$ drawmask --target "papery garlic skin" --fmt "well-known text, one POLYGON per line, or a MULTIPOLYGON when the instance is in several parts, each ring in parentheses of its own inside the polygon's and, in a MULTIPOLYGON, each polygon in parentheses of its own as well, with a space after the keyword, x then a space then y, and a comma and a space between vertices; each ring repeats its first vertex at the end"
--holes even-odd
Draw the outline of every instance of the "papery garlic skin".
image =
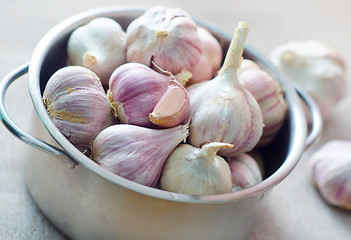
POLYGON ((263 116, 263 121, 264 125, 263 132, 262 136, 257 146, 264 146, 270 143, 276 136, 278 132, 284 123, 287 115, 287 111, 288 107, 287 103, 284 97, 282 89, 279 83, 272 78, 268 73, 260 69, 252 68, 240 73, 239 76, 239 80, 243 87, 249 91, 254 97, 257 101, 261 109, 263 116))
POLYGON ((113 118, 106 95, 99 79, 95 73, 83 67, 77 66, 68 66, 58 70, 52 75, 48 81, 43 94, 43 101, 50 117, 55 125, 66 138, 81 151, 89 150, 89 145, 100 131, 112 124, 113 118))
POLYGON ((346 75, 345 64, 342 56, 335 49, 320 41, 313 40, 309 41, 292 41, 277 47, 273 50, 270 57, 272 61, 287 77, 291 81, 304 90, 315 100, 321 112, 323 119, 328 119, 333 108, 336 103, 345 96, 346 82, 346 75))
POLYGON ((261 169, 259 165, 254 158, 247 154, 240 154, 240 155, 233 157, 228 158, 226 159, 230 168, 233 185, 233 191, 236 191, 248 188, 253 186, 261 182, 262 180, 262 176, 261 169))
POLYGON ((199 37, 197 33, 197 26, 188 14, 184 10, 177 8, 169 8, 161 6, 155 6, 150 8, 141 16, 130 23, 126 31, 127 35, 127 62, 138 62, 154 68, 153 62, 162 69, 170 72, 175 75, 179 73, 183 70, 190 70, 194 65, 198 63, 202 54, 202 50, 199 46, 199 37))
POLYGON ((240 67, 244 45, 247 33, 247 23, 239 23, 228 51, 227 56, 218 76, 211 80, 192 85, 187 88, 190 99, 190 111, 189 115, 191 119, 189 141, 193 146, 200 147, 205 143, 214 142, 225 142, 235 145, 230 149, 220 150, 219 154, 226 157, 236 155, 250 151, 255 147, 261 137, 263 129, 263 118, 261 110, 256 100, 240 83, 238 79, 238 71, 240 67))
POLYGON ((154 126, 149 119, 149 114, 151 113, 158 102, 168 89, 170 78, 171 77, 163 75, 140 63, 126 63, 116 69, 111 76, 109 83, 109 90, 110 100, 115 106, 116 114, 122 123, 134 124, 139 126, 150 127, 154 126))
POLYGON ((103 85, 107 86, 110 77, 113 71, 119 66, 126 62, 126 34, 117 21, 110 18, 100 17, 101 18, 96 18, 84 25, 79 27, 73 31, 68 40, 68 56, 71 64, 85 67, 96 73, 99 77, 103 85))
POLYGON ((140 184, 147 186, 155 187, 158 182, 164 162, 173 150, 181 142, 185 140, 188 135, 188 125, 180 125, 174 128, 160 129, 153 129, 141 127, 133 125, 121 124, 117 124, 104 129, 95 139, 92 144, 92 159, 98 163, 103 168, 125 178, 140 184))
POLYGON ((222 47, 218 40, 206 29, 202 27, 198 26, 198 34, 201 42, 198 44, 201 44, 203 53, 199 62, 190 70, 192 74, 192 78, 188 81, 187 85, 189 86, 192 84, 212 79, 219 69, 223 59, 222 47))
POLYGON ((351 142, 343 140, 332 140, 326 143, 312 154, 310 158, 310 167, 312 175, 312 179, 316 187, 327 202, 332 205, 351 210, 351 174, 350 176, 351 168, 351 142))
POLYGON ((221 148, 229 148, 234 147, 230 144, 222 143, 210 143, 205 145, 200 149, 187 144, 180 144, 171 154, 167 159, 163 168, 160 183, 160 188, 172 192, 195 195, 205 195, 227 193, 232 191, 232 184, 229 166, 225 160, 215 153, 221 148))

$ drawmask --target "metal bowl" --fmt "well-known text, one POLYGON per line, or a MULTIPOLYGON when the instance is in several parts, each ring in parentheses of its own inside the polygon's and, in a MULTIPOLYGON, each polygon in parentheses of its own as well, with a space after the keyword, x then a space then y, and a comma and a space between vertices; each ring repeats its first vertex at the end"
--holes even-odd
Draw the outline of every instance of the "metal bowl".
MULTIPOLYGON (((163 239, 212 239, 244 239, 253 227, 266 199, 266 193, 288 176, 298 162, 305 148, 318 137, 321 127, 321 120, 318 110, 310 98, 301 92, 299 93, 310 108, 314 119, 312 131, 307 139, 307 123, 296 90, 272 65, 267 58, 249 46, 245 47, 244 57, 254 60, 265 70, 281 83, 289 108, 288 117, 274 142, 259 150, 265 160, 265 179, 260 183, 250 188, 241 191, 225 194, 201 196, 178 194, 140 185, 106 171, 79 151, 63 136, 50 119, 42 102, 42 93, 49 78, 57 70, 66 65, 67 54, 66 50, 68 38, 72 31, 94 17, 110 17, 118 21, 125 30, 131 21, 143 13, 145 9, 136 9, 115 7, 109 7, 85 12, 66 19, 50 30, 40 41, 34 51, 30 64, 25 64, 7 75, 0 85, 0 113, 3 122, 12 133, 31 146, 26 163, 26 182, 32 196, 39 207, 55 226, 71 239, 148 239, 152 240, 163 239), (32 134, 25 132, 15 124, 8 115, 4 106, 4 97, 9 84, 29 71, 29 90, 35 111, 32 123, 32 134)), ((232 36, 212 25, 200 20, 194 20, 200 25, 210 30, 222 44, 224 53, 226 51, 232 36)))

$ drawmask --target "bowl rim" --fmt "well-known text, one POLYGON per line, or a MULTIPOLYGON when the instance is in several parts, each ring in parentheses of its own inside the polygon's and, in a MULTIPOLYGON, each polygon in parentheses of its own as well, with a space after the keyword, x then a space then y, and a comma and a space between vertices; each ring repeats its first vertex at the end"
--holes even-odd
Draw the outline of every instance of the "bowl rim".
MULTIPOLYGON (((189 195, 170 192, 142 185, 131 181, 110 172, 104 169, 81 152, 69 142, 53 123, 44 106, 40 89, 40 75, 42 64, 48 51, 56 40, 89 20, 96 17, 114 17, 123 15, 128 16, 133 15, 137 16, 142 14, 147 9, 143 7, 117 6, 110 6, 90 10, 79 13, 63 20, 47 32, 41 39, 35 48, 33 52, 28 72, 29 76, 28 85, 30 96, 37 114, 47 130, 53 138, 64 150, 69 156, 90 171, 98 175, 108 181, 138 193, 152 197, 174 201, 203 204, 206 203, 219 203, 237 201, 263 194, 279 183, 288 176, 297 164, 304 150, 307 133, 307 123, 297 94, 293 87, 268 59, 258 51, 247 44, 245 46, 245 53, 247 53, 267 72, 279 80, 284 90, 286 100, 288 104, 288 114, 290 118, 291 129, 288 152, 283 164, 273 173, 261 182, 249 188, 230 193, 211 195, 189 195)), ((194 19, 198 24, 216 32, 225 38, 231 39, 231 35, 214 25, 205 21, 198 19, 194 19)))

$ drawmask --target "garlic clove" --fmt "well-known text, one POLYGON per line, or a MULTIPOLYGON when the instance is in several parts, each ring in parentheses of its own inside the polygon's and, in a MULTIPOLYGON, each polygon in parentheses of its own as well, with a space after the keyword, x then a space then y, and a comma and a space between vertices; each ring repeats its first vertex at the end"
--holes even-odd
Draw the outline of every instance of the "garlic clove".
POLYGON ((212 79, 215 74, 219 69, 222 62, 223 54, 221 45, 217 39, 206 29, 202 27, 198 26, 197 30, 201 43, 203 53, 199 61, 191 70, 193 76, 188 83, 188 86, 195 83, 212 79))
POLYGON ((134 124, 139 126, 150 127, 154 126, 149 119, 149 115, 153 110, 158 102, 168 89, 171 78, 168 76, 163 75, 140 63, 126 63, 116 69, 111 76, 109 83, 109 97, 111 104, 115 110, 116 114, 122 123, 134 124))
POLYGON ((254 158, 247 154, 240 154, 240 155, 233 157, 227 158, 227 161, 229 165, 231 171, 231 175, 233 184, 233 191, 236 191, 254 186, 262 181, 262 177, 261 168, 254 158))
POLYGON ((270 57, 272 61, 287 77, 291 81, 304 90, 314 99, 320 110, 324 120, 328 119, 333 109, 334 105, 342 99, 345 95, 347 80, 346 76, 345 63, 341 54, 330 46, 320 41, 314 40, 308 41, 292 41, 277 47, 273 50, 270 57))
POLYGON ((205 195, 227 193, 232 191, 232 184, 230 170, 226 161, 215 153, 221 148, 233 148, 232 144, 214 142, 205 145, 201 148, 197 148, 187 144, 180 144, 170 155, 167 159, 163 168, 160 181, 160 188, 167 191, 186 194, 197 195, 205 195))
POLYGON ((351 174, 350 176, 351 168, 351 142, 343 140, 331 140, 322 146, 311 155, 310 160, 310 168, 312 175, 312 179, 315 186, 319 191, 321 195, 329 204, 350 210, 351 210, 351 174))
POLYGON ((158 102, 153 110, 149 115, 150 121, 154 124, 163 127, 173 127, 178 125, 182 123, 188 116, 190 108, 190 104, 188 94, 185 88, 179 83, 177 81, 171 80, 168 89, 158 102))
POLYGON ((288 106, 283 95, 283 92, 279 83, 272 78, 267 72, 254 68, 252 68, 240 73, 239 76, 239 80, 245 89, 247 89, 254 97, 257 101, 261 109, 263 116, 263 121, 264 125, 263 132, 262 136, 257 146, 264 146, 270 143, 276 136, 281 127, 285 121, 287 114, 288 106))
POLYGON ((161 6, 155 6, 146 10, 144 14, 130 23, 126 31, 127 35, 127 58, 128 62, 138 62, 154 68, 153 62, 161 68, 175 75, 184 70, 190 70, 193 66, 199 62, 202 52, 200 47, 198 47, 199 39, 197 32, 197 26, 188 13, 181 9, 177 8, 169 8, 161 6))
POLYGON ((230 149, 220 150, 219 155, 227 157, 236 155, 250 151, 256 146, 261 137, 263 129, 263 118, 261 110, 256 100, 240 83, 238 79, 238 71, 240 67, 245 42, 248 30, 247 22, 240 22, 235 32, 223 65, 218 75, 210 81, 206 81, 192 85, 187 88, 190 99, 190 111, 189 115, 191 119, 189 141, 191 145, 199 147, 208 142, 225 142, 235 145, 230 149))
POLYGON ((109 127, 100 132, 93 142, 91 147, 92 159, 98 163, 103 168, 125 178, 140 184, 147 186, 155 187, 158 182, 164 162, 176 146, 181 142, 185 140, 188 135, 188 125, 181 125, 173 128, 161 129, 151 129, 133 125, 123 124, 118 124, 109 127))
POLYGON ((83 152, 89 149, 89 145, 100 131, 112 123, 113 119, 105 92, 97 75, 91 71, 83 67, 75 66, 68 66, 58 70, 50 77, 43 93, 43 101, 49 115, 55 125, 70 142, 83 152))
POLYGON ((108 85, 109 78, 115 69, 122 64, 126 62, 126 34, 121 27, 118 22, 110 18, 100 17, 92 20, 86 24, 74 30, 68 39, 67 48, 69 60, 71 64, 85 67, 93 71, 99 76, 101 81, 104 86, 108 85))

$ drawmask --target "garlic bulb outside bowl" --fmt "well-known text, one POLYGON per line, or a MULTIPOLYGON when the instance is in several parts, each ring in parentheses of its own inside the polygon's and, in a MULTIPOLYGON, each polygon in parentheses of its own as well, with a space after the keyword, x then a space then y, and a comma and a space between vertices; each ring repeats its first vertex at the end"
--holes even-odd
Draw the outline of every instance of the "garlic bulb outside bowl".
POLYGON ((351 210, 351 142, 343 140, 332 140, 326 143, 311 155, 310 160, 310 168, 312 175, 312 179, 315 186, 319 191, 322 196, 329 204, 346 209, 351 210))
POLYGON ((272 50, 270 57, 271 61, 285 74, 290 81, 294 83, 309 94, 315 101, 319 108, 323 118, 325 121, 329 118, 335 104, 336 104, 345 96, 346 92, 347 83, 345 62, 342 55, 335 49, 326 43, 316 40, 308 40, 306 41, 291 41, 281 45, 272 50))

